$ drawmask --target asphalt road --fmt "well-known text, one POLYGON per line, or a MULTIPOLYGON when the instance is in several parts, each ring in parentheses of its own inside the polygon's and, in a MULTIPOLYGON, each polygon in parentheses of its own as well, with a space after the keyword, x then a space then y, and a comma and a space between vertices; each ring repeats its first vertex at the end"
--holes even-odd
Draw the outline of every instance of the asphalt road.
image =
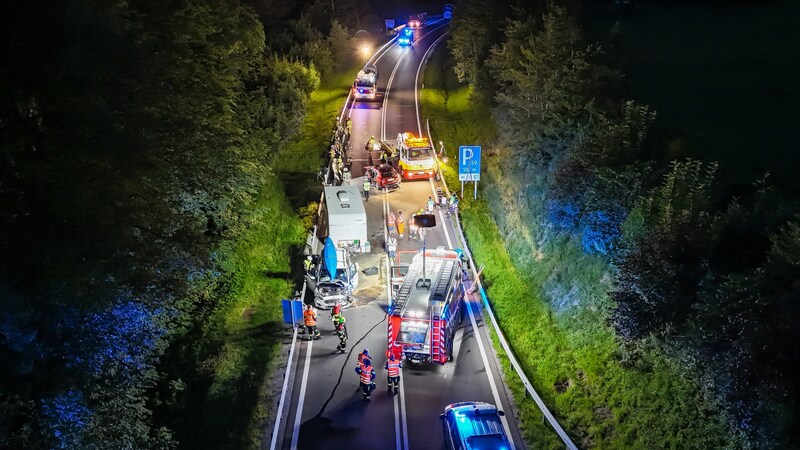
MULTIPOLYGON (((382 293, 379 287, 359 301, 359 306, 345 310, 349 337, 347 353, 342 355, 334 351, 338 342, 326 311, 319 311, 319 328, 324 336, 316 341, 298 340, 290 370, 291 397, 287 405, 277 446, 288 449, 440 449, 444 445, 442 427, 438 417, 446 405, 459 401, 483 401, 496 404, 507 413, 505 423, 515 448, 524 448, 512 409, 481 314, 479 300, 469 299, 470 311, 456 333, 454 345, 455 360, 444 365, 420 366, 404 364, 399 395, 390 395, 386 388, 386 372, 383 368, 386 359, 388 291, 384 277, 382 293), (358 377, 354 371, 358 353, 365 348, 370 349, 377 374, 377 388, 370 401, 363 400, 358 389, 358 377)), ((372 59, 380 71, 379 86, 381 94, 375 102, 356 101, 349 113, 353 121, 353 176, 357 184, 369 159, 364 147, 369 135, 393 140, 400 131, 420 132, 425 123, 418 115, 415 91, 423 57, 430 46, 447 32, 447 22, 433 22, 420 30, 414 48, 402 49, 394 45, 372 59)), ((382 248, 385 234, 383 218, 386 210, 403 211, 406 219, 435 193, 434 181, 407 181, 398 190, 387 194, 373 193, 367 205, 369 235, 373 236, 373 250, 385 272, 388 267, 382 248)), ((450 220, 439 214, 436 227, 428 230, 427 246, 457 246, 450 220)), ((415 252, 422 244, 401 239, 398 250, 415 252)), ((446 39, 439 39, 437 45, 444 45, 446 39)))

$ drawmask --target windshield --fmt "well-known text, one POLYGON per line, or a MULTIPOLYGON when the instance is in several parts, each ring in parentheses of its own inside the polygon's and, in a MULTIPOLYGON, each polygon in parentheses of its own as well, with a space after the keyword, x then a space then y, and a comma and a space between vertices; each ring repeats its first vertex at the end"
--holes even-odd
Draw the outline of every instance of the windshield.
POLYGON ((375 85, 374 81, 367 79, 358 79, 356 82, 357 87, 364 87, 371 88, 375 85))
POLYGON ((507 440, 501 434, 492 434, 490 435, 481 435, 468 437, 467 442, 470 448, 479 450, 488 449, 506 449, 508 444, 507 440))
POLYGON ((398 337, 398 341, 408 343, 423 344, 427 341, 428 322, 422 321, 402 321, 398 337))
POLYGON ((408 153, 409 153, 409 160, 418 160, 433 159, 433 154, 432 149, 428 148, 420 148, 416 149, 410 149, 408 153))
POLYGON ((386 178, 391 178, 395 176, 395 175, 394 171, 390 168, 381 168, 380 171, 381 177, 386 178))

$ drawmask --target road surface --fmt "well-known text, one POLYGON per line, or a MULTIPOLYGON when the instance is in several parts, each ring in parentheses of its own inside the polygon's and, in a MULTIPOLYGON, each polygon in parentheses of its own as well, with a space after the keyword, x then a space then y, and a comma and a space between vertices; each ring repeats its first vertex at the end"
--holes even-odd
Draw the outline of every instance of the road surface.
MULTIPOLYGON (((289 388, 292 395, 287 400, 277 440, 277 447, 287 449, 440 449, 444 445, 442 427, 438 417, 446 405, 459 401, 483 401, 494 404, 506 412, 504 423, 516 449, 524 448, 510 403, 482 317, 478 300, 469 298, 470 312, 456 333, 454 344, 455 360, 444 365, 416 366, 404 363, 400 393, 392 396, 386 390, 386 372, 383 368, 386 359, 388 290, 385 280, 360 297, 357 306, 345 311, 349 335, 348 352, 343 355, 334 352, 338 341, 326 311, 320 311, 318 324, 323 336, 315 341, 298 340, 290 366, 289 388), (370 349, 377 374, 377 388, 370 401, 363 400, 358 387, 358 377, 354 371, 358 353, 365 348, 370 349)), ((392 139, 401 131, 423 132, 425 125, 416 100, 423 57, 432 45, 446 45, 447 21, 437 20, 420 29, 414 47, 407 49, 392 45, 371 60, 378 66, 380 95, 375 102, 356 101, 349 113, 353 121, 353 179, 358 186, 369 159, 364 147, 369 137, 392 139)), ((402 211, 407 219, 435 193, 434 181, 406 181, 398 191, 385 194, 374 192, 366 206, 374 260, 378 260, 384 275, 388 268, 382 247, 385 238, 384 215, 386 210, 402 211)), ((458 246, 450 220, 439 214, 436 227, 428 230, 427 244, 429 248, 458 246)), ((417 251, 422 244, 403 239, 399 243, 398 250, 417 251)))

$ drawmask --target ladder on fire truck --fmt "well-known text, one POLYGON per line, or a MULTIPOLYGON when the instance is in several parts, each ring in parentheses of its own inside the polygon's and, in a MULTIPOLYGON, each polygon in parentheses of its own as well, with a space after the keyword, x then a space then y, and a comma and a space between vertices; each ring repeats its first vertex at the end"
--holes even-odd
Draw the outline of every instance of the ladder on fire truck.
POLYGON ((410 265, 401 285, 396 293, 392 308, 402 313, 402 312, 406 305, 412 290, 415 286, 417 276, 420 271, 419 267, 415 267, 410 265))
POLYGON ((445 302, 449 287, 449 283, 455 264, 453 261, 446 261, 439 275, 435 289, 430 299, 432 305, 430 321, 431 327, 431 350, 432 360, 438 362, 442 362, 440 358, 443 354, 446 355, 446 338, 442 329, 447 324, 440 315, 443 313, 442 308, 445 302))

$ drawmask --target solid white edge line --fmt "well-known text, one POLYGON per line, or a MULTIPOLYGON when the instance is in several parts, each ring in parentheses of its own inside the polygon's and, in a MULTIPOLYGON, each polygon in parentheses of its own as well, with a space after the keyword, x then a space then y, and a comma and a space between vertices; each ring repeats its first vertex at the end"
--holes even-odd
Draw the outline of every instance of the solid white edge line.
POLYGON ((388 81, 387 82, 387 86, 384 95, 384 100, 382 105, 381 120, 381 139, 384 140, 386 139, 385 133, 386 123, 386 108, 392 83, 396 73, 399 68, 401 63, 406 55, 408 55, 408 52, 404 52, 398 59, 388 81))
MULTIPOLYGON (((470 301, 468 310, 472 326, 475 331, 475 335, 478 343, 481 356, 487 374, 494 399, 498 408, 502 408, 503 403, 500 398, 499 393, 491 369, 480 333, 472 309, 472 303, 470 301)), ((505 431, 511 445, 512 449, 515 448, 514 440, 509 427, 507 417, 504 415, 500 417, 505 431)))
POLYGON ((399 390, 400 402, 401 416, 403 417, 402 426, 403 435, 404 439, 403 446, 403 450, 409 450, 408 428, 407 424, 406 415, 406 407, 404 387, 404 383, 401 382, 399 390))
MULTIPOLYGON (((276 421, 273 430, 271 442, 270 446, 270 450, 275 450, 276 448, 283 410, 285 403, 286 393, 288 389, 288 383, 292 366, 293 357, 298 335, 298 328, 294 327, 293 337, 288 359, 286 371, 284 375, 284 379, 282 391, 276 416, 276 421)), ((304 291, 306 287, 304 284, 304 291)))
MULTIPOLYGON (((453 248, 452 242, 449 234, 447 230, 447 225, 442 212, 440 208, 438 211, 440 222, 444 231, 449 250, 453 248)), ((434 184, 433 179, 429 179, 430 183, 433 195, 433 197, 437 195, 434 184)), ((438 197, 437 200, 438 203, 438 197)))
MULTIPOLYGON (((502 408, 502 402, 494 379, 480 332, 472 310, 472 302, 465 302, 469 312, 471 324, 475 333, 481 356, 486 372, 495 403, 498 408, 502 408)), ((428 49, 421 60, 417 73, 415 84, 415 101, 417 112, 417 117, 419 133, 422 136, 421 121, 421 117, 419 113, 419 96, 418 98, 419 74, 421 69, 429 52, 433 49, 440 39, 444 38, 447 34, 446 32, 436 40, 428 49)), ((513 437, 505 415, 500 418, 513 450, 515 447, 513 437)), ((439 210, 439 216, 442 221, 443 228, 449 248, 452 249, 452 245, 449 234, 446 228, 447 224, 444 222, 441 210, 439 210)), ((433 194, 436 195, 435 186, 432 179, 429 179, 433 194)), ((481 283, 477 279, 476 283, 481 283)))
POLYGON ((443 38, 448 35, 448 32, 445 32, 431 44, 423 55, 418 66, 415 78, 415 104, 418 128, 418 135, 422 137, 421 118, 419 106, 419 78, 421 69, 425 64, 426 59, 431 51, 437 44, 443 38))
MULTIPOLYGON (((396 449, 401 450, 400 422, 405 420, 404 415, 401 419, 397 395, 393 399, 394 423, 396 449)), ((386 221, 386 217, 390 211, 388 201, 388 191, 384 190, 383 203, 383 220, 384 242, 385 244, 388 240, 388 230, 386 221)), ((391 297, 392 293, 391 282, 391 267, 387 252, 386 264, 387 288, 387 303, 391 308, 391 297)), ((408 440, 406 435, 404 441, 408 440)), ((387 321, 390 320, 387 314, 387 321)))
POLYGON ((313 336, 312 339, 308 341, 308 345, 306 351, 306 355, 304 365, 304 369, 298 401, 291 444, 291 450, 296 450, 298 441, 304 403, 305 394, 310 366, 310 362, 313 343, 313 336))

